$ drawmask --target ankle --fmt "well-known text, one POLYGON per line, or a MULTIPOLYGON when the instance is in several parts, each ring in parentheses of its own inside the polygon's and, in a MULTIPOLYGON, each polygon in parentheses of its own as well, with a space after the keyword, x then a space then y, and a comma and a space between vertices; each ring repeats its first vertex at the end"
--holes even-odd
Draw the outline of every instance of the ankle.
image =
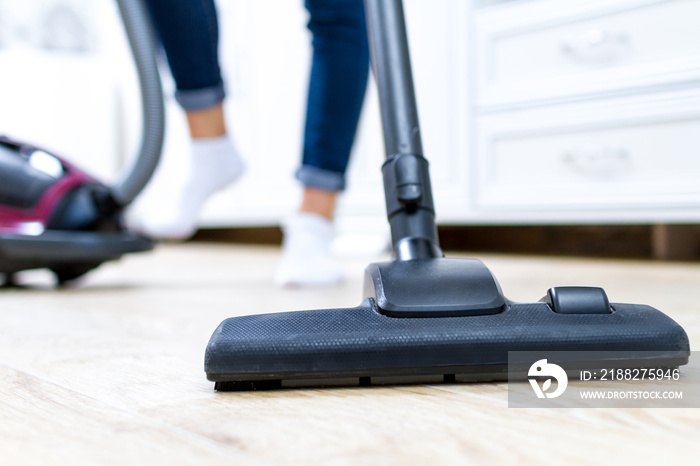
POLYGON ((325 218, 327 220, 332 221, 337 197, 337 192, 333 191, 325 190, 307 186, 304 188, 302 202, 299 211, 301 213, 315 214, 325 218))
POLYGON ((194 139, 215 138, 225 136, 227 132, 226 128, 223 108, 223 104, 219 104, 215 106, 207 109, 192 111, 187 111, 186 114, 191 137, 194 139))

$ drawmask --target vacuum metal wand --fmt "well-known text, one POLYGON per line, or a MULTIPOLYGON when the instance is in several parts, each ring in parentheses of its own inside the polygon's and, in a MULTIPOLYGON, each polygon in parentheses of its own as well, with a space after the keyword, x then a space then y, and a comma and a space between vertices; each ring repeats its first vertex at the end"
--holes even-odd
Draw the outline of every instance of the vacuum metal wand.
POLYGON ((372 63, 378 87, 387 161, 383 167, 383 172, 387 211, 392 234, 392 242, 396 258, 400 260, 427 259, 443 256, 439 244, 427 161, 423 154, 403 10, 402 0, 365 0, 369 39, 372 63))

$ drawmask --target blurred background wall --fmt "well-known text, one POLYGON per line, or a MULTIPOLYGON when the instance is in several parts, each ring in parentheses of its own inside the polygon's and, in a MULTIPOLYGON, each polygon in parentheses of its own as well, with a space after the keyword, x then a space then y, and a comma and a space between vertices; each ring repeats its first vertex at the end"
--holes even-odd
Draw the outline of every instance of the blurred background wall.
MULTIPOLYGON (((697 251, 696 224, 700 223, 700 90, 700 0, 404 0, 425 151, 430 162, 439 220, 446 239, 465 246, 489 243, 484 238, 552 244, 558 235, 525 233, 555 226, 597 231, 590 239, 600 250, 601 231, 615 227, 609 237, 644 238, 651 256, 683 245, 688 251, 697 251), (499 235, 478 236, 479 230, 458 230, 465 225, 480 228, 498 226, 499 235)), ((138 89, 114 0, 0 0, 0 132, 46 145, 108 181, 134 152, 140 131, 138 89)), ((302 0, 219 0, 222 63, 229 94, 226 106, 230 127, 250 169, 242 181, 210 201, 202 218, 202 227, 229 228, 274 227, 297 206, 299 189, 292 177, 299 161, 310 48, 302 0)), ((348 190, 340 202, 338 225, 342 237, 366 240, 359 248, 381 247, 387 237, 379 167, 383 158, 376 92, 371 85, 351 165, 348 190)), ((157 175, 164 180, 177 175, 188 141, 183 115, 171 97, 173 85, 164 65, 168 126, 164 159, 157 175)))

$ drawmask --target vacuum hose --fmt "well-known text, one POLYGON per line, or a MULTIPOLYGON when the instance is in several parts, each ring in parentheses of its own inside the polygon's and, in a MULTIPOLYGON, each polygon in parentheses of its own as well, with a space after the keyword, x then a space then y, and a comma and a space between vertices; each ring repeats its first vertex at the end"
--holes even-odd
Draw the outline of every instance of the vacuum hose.
POLYGON ((154 54, 156 43, 148 13, 142 0, 117 0, 120 12, 136 66, 141 92, 143 123, 143 130, 139 152, 132 164, 120 173, 112 190, 112 195, 117 204, 123 207, 131 203, 147 184, 158 164, 164 139, 165 117, 162 86, 154 54))

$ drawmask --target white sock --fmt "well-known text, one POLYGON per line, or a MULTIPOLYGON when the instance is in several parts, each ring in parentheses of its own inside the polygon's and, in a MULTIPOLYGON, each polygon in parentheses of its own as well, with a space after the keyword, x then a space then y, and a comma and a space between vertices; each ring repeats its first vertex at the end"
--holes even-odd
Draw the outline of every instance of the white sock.
POLYGON ((283 225, 284 237, 282 248, 282 257, 277 269, 275 277, 275 283, 282 286, 308 286, 329 285, 339 283, 344 278, 340 267, 333 258, 330 249, 331 242, 333 238, 333 227, 331 222, 322 216, 311 213, 298 213, 283 225))
POLYGON ((239 177, 244 172, 244 164, 228 136, 216 137, 218 138, 192 139, 189 166, 182 181, 170 180, 167 193, 161 193, 163 199, 157 209, 151 208, 146 215, 143 211, 139 217, 132 220, 129 226, 139 232, 155 238, 170 239, 186 239, 196 231, 199 214, 204 204, 211 195, 227 186, 239 177))

